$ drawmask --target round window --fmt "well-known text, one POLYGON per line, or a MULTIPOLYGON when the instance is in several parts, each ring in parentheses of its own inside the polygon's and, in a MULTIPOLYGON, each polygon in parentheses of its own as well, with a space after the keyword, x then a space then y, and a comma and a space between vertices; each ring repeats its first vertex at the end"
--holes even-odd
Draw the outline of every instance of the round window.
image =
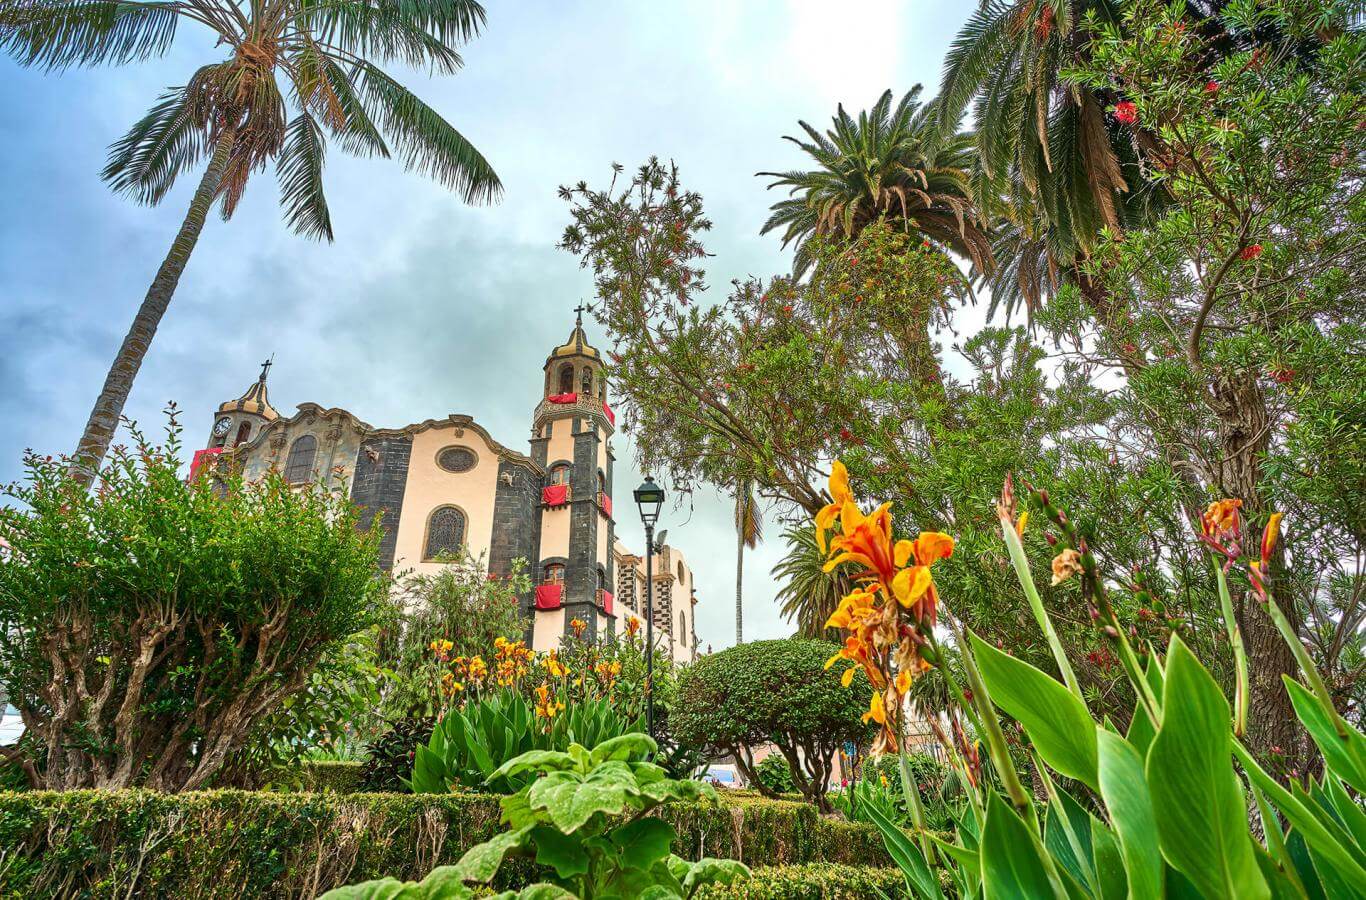
POLYGON ((448 472, 459 473, 471 470, 477 462, 477 457, 473 451, 464 447, 451 447, 443 450, 438 454, 437 461, 439 466, 448 472))

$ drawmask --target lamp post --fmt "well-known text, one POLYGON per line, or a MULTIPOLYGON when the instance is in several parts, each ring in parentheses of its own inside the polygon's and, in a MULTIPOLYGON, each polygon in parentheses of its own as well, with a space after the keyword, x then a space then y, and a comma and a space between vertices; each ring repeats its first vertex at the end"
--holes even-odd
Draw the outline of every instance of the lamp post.
POLYGON ((654 527, 658 519, 665 493, 655 482, 652 476, 646 476, 644 483, 633 492, 645 530, 646 540, 646 670, 645 690, 647 705, 647 732, 654 738, 653 683, 653 657, 654 653, 653 630, 653 584, 652 561, 654 546, 654 527))

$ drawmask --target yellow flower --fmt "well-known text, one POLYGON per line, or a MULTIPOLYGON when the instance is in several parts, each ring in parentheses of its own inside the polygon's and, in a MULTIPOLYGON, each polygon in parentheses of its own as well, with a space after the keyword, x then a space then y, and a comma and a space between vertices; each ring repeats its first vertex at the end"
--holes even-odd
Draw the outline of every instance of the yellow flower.
POLYGON ((1082 573, 1083 569, 1079 552, 1072 548, 1064 548, 1053 560, 1051 565, 1053 574, 1051 585, 1056 586, 1070 579, 1072 575, 1082 573))
POLYGON ((907 671, 900 671, 895 680, 895 688, 898 695, 903 697, 909 690, 913 680, 911 673, 907 671))
POLYGON ((860 588, 853 591, 842 599, 837 609, 829 618, 825 624, 826 628, 834 628, 851 629, 857 621, 861 623, 868 613, 874 612, 875 591, 860 588))
POLYGON ((891 503, 885 503, 866 517, 853 501, 844 503, 840 516, 842 533, 830 541, 830 558, 823 568, 827 573, 845 562, 858 562, 871 570, 866 577, 874 577, 889 585, 895 574, 895 565, 890 512, 891 503))
POLYGON ((1270 515, 1264 531, 1260 548, 1260 555, 1263 566, 1268 564, 1279 537, 1280 525, 1283 516, 1282 512, 1275 512, 1270 515))
POLYGON ((886 726, 887 722, 887 717, 886 710, 881 692, 874 692, 871 697, 869 710, 862 715, 862 720, 866 725, 870 720, 877 722, 879 725, 886 726))
POLYGON ((1015 524, 1015 530, 1018 537, 1022 539, 1026 528, 1029 516, 1028 510, 1024 510, 1020 515, 1015 524))
POLYGON ((1239 510, 1242 505, 1241 499, 1222 499, 1211 503, 1201 517, 1202 530, 1205 536, 1215 540, 1223 540, 1237 536, 1240 522, 1239 510))
POLYGON ((835 460, 832 465, 829 481, 829 492, 833 501, 821 509, 815 517, 816 539, 822 553, 827 551, 826 535, 833 525, 845 504, 854 502, 854 498, 850 489, 847 469, 840 460, 835 460))

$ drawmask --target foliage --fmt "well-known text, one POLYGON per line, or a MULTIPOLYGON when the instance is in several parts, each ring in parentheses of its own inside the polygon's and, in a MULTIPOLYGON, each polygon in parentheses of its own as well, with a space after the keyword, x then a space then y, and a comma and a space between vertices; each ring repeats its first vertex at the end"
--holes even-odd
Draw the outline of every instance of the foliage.
POLYGON ((178 466, 179 431, 172 416, 165 446, 153 446, 134 429, 135 448, 117 448, 92 494, 53 458, 26 457, 27 482, 4 489, 16 505, 0 509, 0 536, 12 549, 0 572, 0 667, 11 703, 18 708, 39 752, 30 756, 25 745, 5 751, 25 768, 33 785, 57 788, 146 786, 171 790, 191 789, 234 774, 231 766, 251 762, 238 751, 268 726, 280 705, 303 690, 320 659, 377 619, 387 603, 387 582, 378 576, 378 532, 358 529, 357 515, 345 497, 318 490, 297 490, 273 473, 251 484, 232 476, 183 480, 178 466))
POLYGON ((785 758, 780 754, 769 754, 753 768, 758 780, 765 787, 770 794, 789 794, 796 793, 797 789, 788 764, 785 758))
MULTIPOLYGON (((942 897, 932 865, 945 867, 960 895, 1055 897, 1106 896, 1117 890, 1135 896, 1160 896, 1163 889, 1209 897, 1336 896, 1348 885, 1366 883, 1366 851, 1360 830, 1338 824, 1360 819, 1360 807, 1348 792, 1366 781, 1366 737, 1337 714, 1326 686, 1269 591, 1280 521, 1273 516, 1254 558, 1246 559, 1234 540, 1241 532, 1235 501, 1213 503, 1202 518, 1202 538, 1217 555, 1214 572, 1225 597, 1225 571, 1235 568, 1248 572, 1259 609, 1293 650, 1304 681, 1284 681, 1298 716, 1323 755, 1324 773, 1287 789, 1263 769, 1242 741, 1246 710, 1245 682, 1239 678, 1232 708, 1215 680, 1176 634, 1164 648, 1146 641, 1136 646, 1116 623, 1097 561, 1072 518, 1043 491, 1030 491, 1028 511, 1059 535, 1054 580, 1078 580, 1100 630, 1111 643, 1138 700, 1126 732, 1093 715, 1082 696, 1047 612, 1038 605, 1030 612, 1051 646, 1063 682, 956 627, 971 696, 954 686, 976 732, 984 736, 1003 792, 987 784, 956 756, 967 786, 970 814, 959 822, 953 843, 931 837, 921 816, 914 815, 916 836, 909 836, 875 806, 866 807, 915 896, 942 897), (1017 721, 1030 739, 1031 758, 1049 802, 1043 806, 1024 788, 997 718, 998 711, 1017 721), (1089 789, 1105 818, 1097 818, 1057 782, 1057 778, 1072 779, 1089 789), (1258 809, 1263 840, 1252 832, 1246 810, 1258 809)), ((1027 597, 1036 593, 1017 533, 1027 522, 1008 481, 998 506, 1005 541, 1027 597)), ((916 658, 876 659, 870 678, 900 677, 922 661, 935 664, 935 635, 921 631, 926 641, 916 658)), ((861 514, 848 496, 834 553, 858 539, 861 514)), ((1224 615, 1235 659, 1242 660, 1241 636, 1227 601, 1224 615)))
POLYGON ((871 733, 859 716, 863 706, 828 680, 821 668, 838 647, 827 642, 795 639, 751 642, 700 659, 684 671, 680 684, 678 704, 671 714, 671 726, 682 741, 732 755, 748 781, 766 795, 771 794, 754 770, 751 748, 764 743, 775 744, 786 759, 798 791, 824 812, 830 811, 825 796, 835 753, 845 742, 864 743, 871 733))
POLYGON ((697 892, 697 900, 721 900, 731 897, 747 900, 861 900, 868 897, 895 896, 902 882, 900 874, 894 869, 821 864, 786 867, 769 867, 755 870, 749 878, 727 886, 708 885, 697 892))
POLYGON ((443 684, 450 658, 470 658, 489 651, 498 640, 519 641, 527 624, 520 608, 521 597, 531 588, 524 560, 514 560, 512 571, 505 577, 489 577, 484 559, 474 559, 466 548, 459 555, 442 559, 444 563, 435 573, 411 573, 400 579, 402 615, 386 629, 386 639, 381 646, 381 664, 391 674, 383 689, 383 713, 388 717, 437 716, 450 704, 451 694, 443 684), (451 645, 440 655, 433 652, 432 642, 451 645))
POLYGON ((333 792, 345 794, 354 793, 361 789, 362 762, 351 760, 304 760, 295 764, 291 769, 277 770, 271 773, 268 781, 271 789, 304 792, 333 792))
POLYGON ((783 616, 797 625, 799 637, 820 638, 827 636, 825 624, 851 586, 848 575, 850 566, 840 566, 831 571, 825 569, 826 555, 819 546, 809 525, 800 522, 789 525, 782 533, 789 551, 774 567, 771 573, 777 583, 777 598, 783 616))
POLYGON ((508 760, 494 773, 497 778, 533 777, 515 794, 500 801, 508 831, 467 851, 453 867, 437 867, 421 883, 405 885, 391 878, 334 890, 324 896, 336 900, 391 897, 400 891, 414 898, 451 898, 475 896, 463 882, 490 883, 509 851, 533 855, 538 865, 554 871, 552 879, 502 897, 538 898, 691 897, 703 884, 725 884, 749 875, 742 862, 706 858, 690 863, 669 852, 678 832, 663 819, 647 814, 669 800, 718 800, 712 787, 698 782, 670 780, 661 768, 647 761, 658 749, 647 735, 635 733, 612 738, 592 750, 573 742, 566 751, 532 751, 508 760))
POLYGON ((789 199, 776 203, 761 232, 783 229, 783 246, 795 241, 794 270, 800 277, 818 260, 812 239, 819 236, 852 237, 884 217, 918 239, 932 240, 969 260, 980 273, 989 273, 992 267, 989 240, 972 202, 969 178, 971 137, 961 134, 944 134, 932 107, 920 104, 918 84, 892 106, 893 92, 888 89, 871 109, 860 113, 856 120, 841 107, 825 135, 805 122, 798 122, 809 140, 787 137, 817 165, 812 171, 762 172, 777 179, 769 187, 788 187, 789 199))
POLYGON ((442 793, 460 789, 482 789, 501 794, 514 794, 525 785, 526 772, 506 773, 503 762, 533 751, 564 752, 574 743, 590 748, 634 731, 640 726, 640 720, 630 721, 619 715, 606 699, 583 700, 547 699, 534 705, 517 692, 505 688, 469 702, 461 709, 453 709, 438 721, 426 745, 417 745, 411 776, 405 783, 416 793, 442 793))
MULTIPOLYGON (((390 874, 406 879, 422 879, 434 865, 452 864, 468 849, 500 832, 498 797, 483 795, 312 794, 217 791, 170 794, 149 791, 0 793, 0 849, 6 864, 0 875, 0 895, 17 898, 58 896, 125 897, 130 894, 160 897, 313 897, 335 886, 390 874)), ((680 835, 674 851, 691 860, 705 854, 736 859, 758 866, 789 866, 813 863, 859 867, 891 865, 875 828, 822 819, 809 804, 723 796, 721 806, 672 803, 658 810, 680 835)), ((530 872, 527 864, 507 865, 499 887, 526 884, 530 872)))
POLYGON ((395 792, 407 790, 406 782, 411 776, 417 747, 428 742, 432 735, 435 719, 430 717, 405 717, 397 720, 384 732, 368 744, 360 778, 360 789, 367 791, 384 791, 395 792))
MULTIPOLYGON (((899 756, 889 754, 867 760, 861 768, 858 779, 841 790, 832 793, 832 801, 836 809, 851 821, 875 823, 865 807, 874 806, 888 820, 900 827, 909 827, 914 824, 901 781, 899 756)), ((927 754, 909 752, 905 755, 911 779, 923 809, 926 828, 938 832, 949 831, 965 802, 959 774, 927 754)))

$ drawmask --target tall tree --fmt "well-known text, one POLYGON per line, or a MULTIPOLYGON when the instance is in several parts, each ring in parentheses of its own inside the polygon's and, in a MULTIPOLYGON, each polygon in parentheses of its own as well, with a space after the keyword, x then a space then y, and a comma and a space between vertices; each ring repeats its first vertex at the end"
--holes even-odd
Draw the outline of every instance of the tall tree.
POLYGON ((735 513, 735 523, 737 538, 736 590, 736 645, 743 643, 743 564, 745 548, 754 549, 762 538, 762 518, 754 492, 754 486, 751 480, 746 479, 740 482, 736 492, 735 513))
POLYGON ((872 108, 854 118, 840 106, 829 130, 824 133, 805 122, 798 122, 808 139, 787 136, 816 163, 813 169, 758 173, 777 178, 769 187, 787 187, 790 197, 775 204, 762 232, 782 229, 784 246, 794 242, 794 269, 800 276, 812 266, 811 238, 820 236, 852 239, 868 225, 883 217, 970 260, 980 273, 991 270, 991 245, 972 204, 969 176, 972 158, 970 137, 940 126, 930 107, 920 103, 918 84, 892 107, 893 91, 887 90, 872 108))
POLYGON ((73 468, 88 484, 109 447, 134 380, 215 202, 226 221, 236 211, 250 176, 275 160, 286 221, 299 235, 332 240, 333 230, 321 180, 328 135, 345 152, 361 156, 400 156, 405 168, 429 175, 473 204, 494 201, 503 189, 492 167, 462 134, 379 67, 389 62, 453 74, 463 63, 454 46, 475 36, 486 20, 483 8, 474 0, 398 4, 363 0, 12 0, 0 6, 0 46, 23 65, 58 71, 74 65, 125 64, 165 55, 185 21, 208 29, 229 52, 226 59, 201 66, 184 85, 171 88, 113 147, 102 175, 114 190, 153 206, 164 199, 180 174, 204 166, 184 221, 152 282, 115 357, 74 454, 73 468))

